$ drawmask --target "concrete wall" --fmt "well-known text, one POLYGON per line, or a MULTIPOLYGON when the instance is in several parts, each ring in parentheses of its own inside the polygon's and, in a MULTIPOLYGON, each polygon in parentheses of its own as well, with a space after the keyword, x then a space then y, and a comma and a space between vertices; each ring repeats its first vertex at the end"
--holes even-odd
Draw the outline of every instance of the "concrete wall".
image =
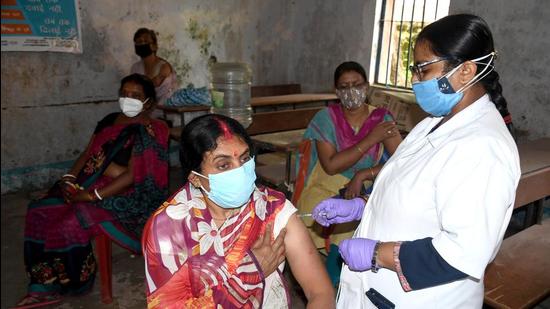
POLYGON ((302 83, 304 91, 317 91, 331 89, 333 68, 342 61, 352 59, 368 63, 371 37, 361 32, 374 24, 369 8, 375 1, 348 0, 345 6, 336 1, 272 1, 234 0, 225 1, 207 0, 184 1, 172 0, 155 1, 154 6, 148 0, 118 1, 80 1, 84 53, 80 55, 58 53, 2 52, 2 92, 1 96, 2 112, 2 193, 20 189, 43 187, 67 170, 85 145, 97 121, 110 112, 117 110, 116 96, 120 78, 127 74, 132 63, 138 60, 133 51, 132 37, 135 30, 142 25, 159 31, 159 55, 167 59, 175 68, 182 86, 192 83, 202 87, 208 83, 207 62, 210 55, 215 55, 219 61, 245 61, 251 64, 254 74, 254 84, 302 83))
MULTIPOLYGON (((138 60, 133 51, 132 35, 141 25, 159 31, 159 54, 174 66, 182 86, 192 83, 196 86, 207 85, 207 59, 213 54, 221 61, 245 61, 251 64, 254 73, 253 84, 300 83, 304 91, 324 91, 332 89, 333 70, 342 61, 355 60, 365 65, 368 71, 375 46, 372 42, 377 27, 376 12, 380 8, 375 0, 318 1, 312 0, 280 0, 274 1, 234 0, 159 0, 154 2, 143 0, 97 1, 80 1, 84 53, 79 55, 60 53, 7 52, 1 53, 1 148, 2 192, 43 187, 65 172, 86 144, 97 121, 110 112, 117 110, 116 96, 120 78, 127 74, 132 63, 138 60)), ((526 138, 549 136, 549 108, 542 99, 550 97, 548 83, 549 51, 549 2, 544 0, 521 2, 507 1, 505 6, 500 0, 451 1, 450 12, 473 12, 486 18, 493 30, 500 57, 497 66, 515 123, 526 138)))
POLYGON ((503 94, 508 102, 508 107, 519 134, 520 139, 533 139, 541 137, 550 137, 550 105, 547 101, 550 97, 550 2, 546 0, 516 1, 488 0, 469 0, 467 1, 451 1, 450 14, 463 13, 471 13, 483 17, 489 25, 492 31, 498 56, 496 68, 500 75, 503 88, 503 94))

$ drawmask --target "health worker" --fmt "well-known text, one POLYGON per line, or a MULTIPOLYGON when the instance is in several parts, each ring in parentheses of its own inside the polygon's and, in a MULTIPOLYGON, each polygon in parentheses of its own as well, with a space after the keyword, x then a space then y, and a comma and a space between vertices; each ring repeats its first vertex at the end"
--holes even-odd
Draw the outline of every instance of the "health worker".
POLYGON ((422 121, 412 130, 377 176, 372 193, 366 204, 363 199, 326 199, 313 210, 314 219, 323 226, 357 220, 362 220, 352 239, 342 240, 339 251, 346 265, 342 269, 337 303, 339 308, 481 308, 484 294, 483 278, 486 267, 497 254, 512 213, 516 188, 521 174, 517 147, 503 119, 508 113, 494 62, 496 57, 492 35, 486 22, 478 16, 459 14, 445 17, 425 27, 418 36, 414 49, 414 63, 411 67, 414 94, 421 108, 431 115, 422 121))

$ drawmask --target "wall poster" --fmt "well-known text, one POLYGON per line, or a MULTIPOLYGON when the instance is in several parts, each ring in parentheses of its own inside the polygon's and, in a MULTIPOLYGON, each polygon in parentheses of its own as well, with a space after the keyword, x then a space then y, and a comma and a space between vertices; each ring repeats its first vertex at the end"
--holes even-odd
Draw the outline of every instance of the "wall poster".
POLYGON ((82 53, 82 47, 81 32, 78 0, 0 0, 1 4, 1 51, 44 51, 78 53, 82 53))

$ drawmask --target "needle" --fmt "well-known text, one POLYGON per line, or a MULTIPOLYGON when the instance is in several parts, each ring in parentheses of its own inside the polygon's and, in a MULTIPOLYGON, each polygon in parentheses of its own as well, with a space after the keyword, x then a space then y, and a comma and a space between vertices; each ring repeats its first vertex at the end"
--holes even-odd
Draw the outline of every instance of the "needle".
MULTIPOLYGON (((311 213, 307 213, 303 214, 298 214, 298 217, 302 218, 303 217, 311 217, 314 215, 311 213)), ((326 217, 326 212, 321 212, 320 211, 319 216, 326 217)))

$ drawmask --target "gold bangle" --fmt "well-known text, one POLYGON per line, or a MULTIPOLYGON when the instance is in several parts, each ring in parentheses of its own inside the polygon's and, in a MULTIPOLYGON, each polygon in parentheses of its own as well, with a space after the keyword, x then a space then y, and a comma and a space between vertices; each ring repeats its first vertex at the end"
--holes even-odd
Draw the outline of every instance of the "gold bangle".
POLYGON ((369 168, 369 169, 371 176, 371 180, 373 180, 374 182, 375 176, 372 168, 369 168))
POLYGON ((364 154, 364 152, 357 143, 356 146, 356 147, 358 151, 362 154, 364 154))

